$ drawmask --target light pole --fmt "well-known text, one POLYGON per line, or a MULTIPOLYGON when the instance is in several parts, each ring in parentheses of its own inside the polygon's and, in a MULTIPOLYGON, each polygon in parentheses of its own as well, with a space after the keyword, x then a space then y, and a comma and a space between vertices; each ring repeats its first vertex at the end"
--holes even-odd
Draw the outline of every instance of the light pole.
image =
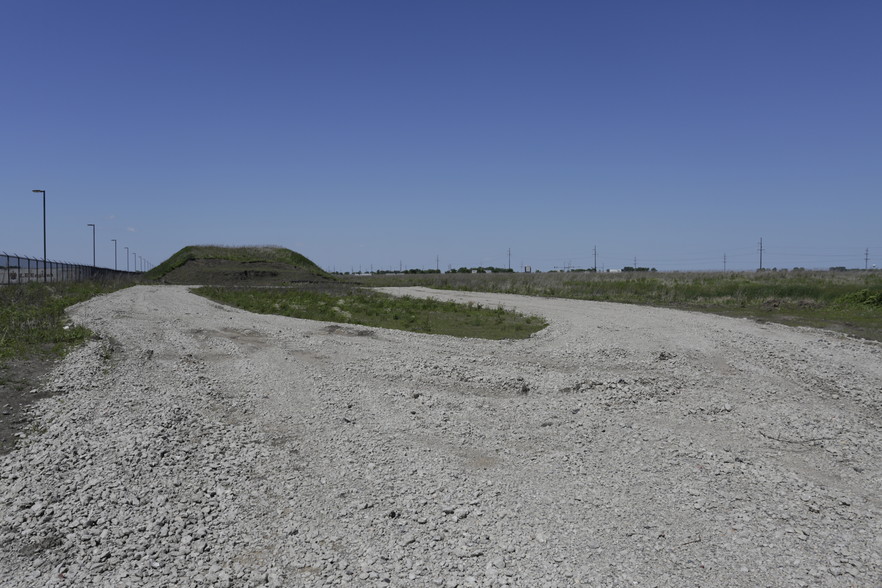
POLYGON ((96 228, 95 224, 90 223, 86 225, 92 227, 93 239, 93 268, 96 267, 95 242, 95 236, 96 228))
POLYGON ((114 244, 114 268, 115 272, 118 268, 117 267, 117 240, 115 239, 111 239, 111 240, 114 244))
POLYGON ((127 272, 129 271, 129 247, 127 246, 123 248, 126 250, 127 272))
POLYGON ((137 272, 137 254, 134 252, 132 252, 133 262, 134 267, 135 265, 135 272, 137 272))
POLYGON ((43 205, 43 270, 44 284, 46 281, 46 266, 47 262, 46 247, 46 190, 41 190, 36 189, 31 192, 38 193, 42 193, 43 205))

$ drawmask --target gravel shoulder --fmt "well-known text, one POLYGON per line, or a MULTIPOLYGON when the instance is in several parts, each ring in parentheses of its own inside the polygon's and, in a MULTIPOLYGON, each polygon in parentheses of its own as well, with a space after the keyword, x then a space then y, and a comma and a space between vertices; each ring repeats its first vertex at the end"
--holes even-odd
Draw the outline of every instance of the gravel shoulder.
POLYGON ((180 286, 137 286, 87 301, 70 309, 71 318, 101 335, 59 363, 44 390, 59 394, 34 404, 36 430, 0 462, 0 580, 2 586, 319 586, 570 586, 575 585, 724 586, 865 586, 882 584, 882 345, 826 332, 673 310, 605 303, 393 287, 387 292, 496 305, 547 318, 550 326, 525 341, 490 341, 436 336, 252 314, 202 299, 180 286))

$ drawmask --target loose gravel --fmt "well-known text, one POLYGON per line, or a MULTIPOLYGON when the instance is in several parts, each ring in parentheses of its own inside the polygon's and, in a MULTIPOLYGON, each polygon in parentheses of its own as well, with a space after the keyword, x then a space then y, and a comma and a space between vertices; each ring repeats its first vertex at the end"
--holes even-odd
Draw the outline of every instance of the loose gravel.
POLYGON ((216 304, 177 286, 138 286, 90 300, 70 309, 71 318, 101 335, 60 363, 44 387, 59 394, 34 405, 35 430, 0 463, 0 586, 35 586, 861 586, 882 585, 882 345, 825 332, 670 310, 604 303, 407 288, 388 291, 510 308, 545 317, 551 326, 525 341, 491 341, 426 335, 253 314, 216 304))

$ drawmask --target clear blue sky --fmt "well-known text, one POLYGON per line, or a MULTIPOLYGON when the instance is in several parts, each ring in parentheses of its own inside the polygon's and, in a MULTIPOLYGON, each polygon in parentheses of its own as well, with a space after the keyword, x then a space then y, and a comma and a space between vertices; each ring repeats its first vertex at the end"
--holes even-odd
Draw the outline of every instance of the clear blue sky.
POLYGON ((725 253, 729 269, 756 269, 758 240, 764 238, 766 267, 863 267, 865 247, 870 249, 870 265, 882 263, 882 1, 582 1, 388 0, 124 2, 19 0, 0 5, 0 250, 42 256, 42 210, 35 188, 47 190, 49 258, 91 262, 91 222, 97 225, 98 265, 113 266, 112 239, 138 253, 156 265, 186 244, 277 244, 297 250, 328 269, 422 267, 492 265, 517 267, 592 266, 595 244, 600 268, 634 264, 669 269, 721 269, 725 253))

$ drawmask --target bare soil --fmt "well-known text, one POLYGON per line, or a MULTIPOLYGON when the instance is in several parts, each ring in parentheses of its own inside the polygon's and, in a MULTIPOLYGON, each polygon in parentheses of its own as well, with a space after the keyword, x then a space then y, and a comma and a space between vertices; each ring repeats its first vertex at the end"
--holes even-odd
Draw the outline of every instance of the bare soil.
POLYGON ((23 359, 5 360, 0 366, 0 455, 7 453, 13 449, 18 441, 31 426, 31 421, 29 407, 38 400, 54 395, 50 388, 43 384, 43 380, 55 365, 58 360, 48 357, 36 357, 23 359))

